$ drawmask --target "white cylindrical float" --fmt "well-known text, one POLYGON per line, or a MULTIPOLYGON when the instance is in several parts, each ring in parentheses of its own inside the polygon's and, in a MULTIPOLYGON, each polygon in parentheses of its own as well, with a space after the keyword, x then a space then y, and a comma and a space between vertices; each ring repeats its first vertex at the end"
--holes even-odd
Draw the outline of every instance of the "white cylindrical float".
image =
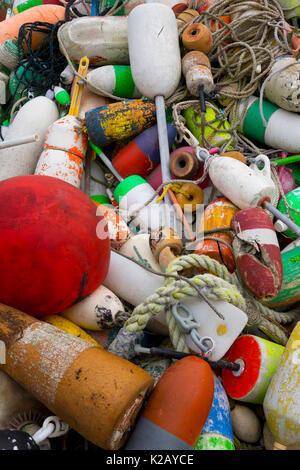
POLYGON ((217 189, 238 207, 241 209, 257 206, 260 200, 266 196, 270 197, 271 202, 275 195, 275 186, 271 178, 270 166, 270 162, 267 156, 263 155, 258 155, 255 161, 263 161, 265 167, 261 170, 254 164, 249 167, 240 161, 232 158, 224 157, 214 157, 209 167, 209 175, 212 182, 217 189))
POLYGON ((34 174, 56 177, 73 185, 79 188, 83 172, 83 162, 87 148, 88 142, 88 138, 82 131, 82 124, 75 116, 67 115, 54 122, 49 128, 45 140, 44 149, 41 155, 34 174))
POLYGON ((9 140, 35 134, 39 135, 40 140, 15 147, 0 150, 0 181, 12 177, 24 175, 30 175, 34 173, 38 159, 42 151, 45 137, 48 127, 57 120, 59 116, 57 108, 54 102, 43 96, 40 96, 27 102, 19 111, 10 125, 5 135, 5 140, 9 140))
POLYGON ((291 335, 282 356, 276 372, 273 377, 266 394, 263 405, 265 415, 269 427, 276 440, 281 444, 288 446, 293 446, 300 443, 300 322, 298 322, 291 335))
POLYGON ((248 138, 255 140, 275 149, 279 149, 293 154, 299 152, 300 144, 300 135, 298 131, 300 124, 300 116, 293 112, 282 109, 266 100, 263 100, 263 106, 262 106, 264 118, 267 123, 267 126, 264 125, 260 115, 259 104, 259 99, 253 96, 249 98, 240 100, 238 108, 238 113, 240 120, 239 129, 248 138), (246 110, 245 118, 241 119, 243 115, 246 110))
POLYGON ((87 16, 78 18, 64 24, 59 31, 59 37, 71 60, 78 63, 83 56, 88 56, 90 66, 114 64, 130 64, 129 59, 127 33, 127 17, 115 16, 87 16))
POLYGON ((117 253, 112 251, 108 274, 103 284, 112 291, 119 297, 130 303, 132 305, 136 306, 143 302, 146 298, 154 293, 156 289, 163 286, 164 282, 164 277, 148 272, 141 266, 117 253))
POLYGON ((107 65, 95 69, 88 73, 87 78, 87 86, 94 94, 103 95, 99 89, 99 88, 115 96, 119 96, 125 98, 141 98, 142 95, 136 87, 133 80, 130 65, 107 65))
POLYGON ((271 102, 288 111, 296 112, 300 112, 300 64, 294 57, 288 56, 282 56, 276 59, 269 73, 270 74, 277 72, 266 82, 264 92, 265 97, 271 102), (280 70, 288 66, 290 66, 280 72, 280 70))
POLYGON ((124 313, 124 308, 121 302, 113 292, 104 286, 100 286, 91 294, 79 302, 75 304, 61 313, 62 316, 70 320, 79 326, 85 329, 93 330, 93 331, 113 328, 116 324, 117 319, 120 314, 124 313))
POLYGON ((174 93, 179 83, 181 75, 181 59, 177 26, 175 15, 173 11, 165 5, 156 3, 146 3, 138 6, 132 10, 128 17, 128 43, 130 54, 130 61, 133 80, 140 92, 149 99, 153 99, 157 96, 164 96, 166 99, 174 93))
POLYGON ((125 255, 133 259, 143 265, 156 271, 161 272, 160 266, 156 260, 151 250, 149 242, 150 234, 143 233, 134 236, 127 241, 120 249, 120 253, 125 255))

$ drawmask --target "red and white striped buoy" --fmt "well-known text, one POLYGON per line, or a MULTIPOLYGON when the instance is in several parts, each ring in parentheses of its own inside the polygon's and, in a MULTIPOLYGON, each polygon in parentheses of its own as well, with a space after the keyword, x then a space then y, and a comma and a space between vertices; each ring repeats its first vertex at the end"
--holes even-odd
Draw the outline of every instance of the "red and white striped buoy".
POLYGON ((236 236, 233 242, 233 246, 235 253, 237 266, 244 283, 257 298, 264 300, 270 300, 278 295, 281 287, 283 275, 283 269, 281 255, 276 233, 271 219, 265 210, 258 208, 248 208, 240 211, 234 215, 231 221, 231 227, 236 231, 236 236))

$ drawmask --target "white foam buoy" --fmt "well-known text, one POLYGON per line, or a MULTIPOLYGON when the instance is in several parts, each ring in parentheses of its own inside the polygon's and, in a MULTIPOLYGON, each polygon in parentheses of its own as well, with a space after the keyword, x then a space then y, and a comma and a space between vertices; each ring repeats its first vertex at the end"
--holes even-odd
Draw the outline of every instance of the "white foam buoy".
POLYGON ((33 174, 39 157, 43 149, 44 141, 48 127, 57 120, 59 116, 56 104, 47 98, 40 95, 39 97, 32 99, 25 104, 16 115, 5 134, 5 140, 7 141, 36 134, 40 136, 40 140, 15 147, 4 149, 0 149, 0 181, 17 176, 33 174))
POLYGON ((88 329, 94 331, 101 330, 114 327, 118 315, 123 313, 125 311, 121 302, 113 292, 107 288, 101 285, 91 294, 79 302, 75 304, 61 313, 62 316, 70 320, 84 329, 88 329))

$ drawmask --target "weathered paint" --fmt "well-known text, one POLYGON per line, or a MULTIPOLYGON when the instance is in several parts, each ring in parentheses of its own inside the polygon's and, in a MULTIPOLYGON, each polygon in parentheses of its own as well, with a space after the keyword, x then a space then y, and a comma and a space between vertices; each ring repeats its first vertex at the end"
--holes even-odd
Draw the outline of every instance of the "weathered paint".
POLYGON ((269 300, 277 296, 281 288, 283 276, 283 268, 280 250, 275 230, 271 218, 263 208, 247 208, 234 215, 231 222, 231 227, 236 233, 236 237, 233 244, 238 269, 243 281, 250 291, 258 298, 264 301, 269 300))
POLYGON ((233 436, 229 402, 225 391, 222 385, 216 376, 214 374, 214 395, 212 404, 209 415, 198 440, 195 447, 196 450, 234 450, 233 436))
POLYGON ((86 113, 85 121, 88 133, 91 140, 95 145, 99 146, 130 137, 138 134, 155 122, 155 104, 138 99, 130 101, 126 100, 91 110, 86 113))
POLYGON ((285 349, 276 372, 270 384, 263 403, 264 411, 268 425, 277 442, 287 446, 291 446, 300 442, 300 359, 299 355, 300 335, 300 322, 298 322, 291 335, 285 349))
POLYGON ((282 258, 283 270, 283 278, 281 288, 278 296, 269 302, 270 307, 277 307, 290 305, 295 303, 300 300, 300 246, 299 246, 281 254, 282 258))
POLYGON ((55 122, 50 126, 47 132, 44 144, 44 148, 37 165, 35 172, 36 175, 44 175, 56 177, 73 185, 79 188, 83 172, 83 162, 87 148, 88 142, 88 138, 82 131, 82 125, 76 117, 71 115, 67 115, 55 122))
POLYGON ((278 366, 281 357, 284 351, 284 347, 262 338, 251 335, 241 335, 233 344, 225 356, 227 361, 240 363, 242 367, 241 373, 228 370, 222 370, 223 386, 230 397, 239 401, 250 403, 262 404, 270 382, 278 366))

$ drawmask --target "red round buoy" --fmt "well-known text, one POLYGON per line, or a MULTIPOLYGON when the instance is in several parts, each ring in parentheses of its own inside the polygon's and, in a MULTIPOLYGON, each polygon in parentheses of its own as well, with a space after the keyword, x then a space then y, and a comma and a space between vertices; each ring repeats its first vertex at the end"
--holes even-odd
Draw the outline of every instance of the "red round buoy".
POLYGON ((0 302, 21 310, 33 316, 43 316, 61 312, 94 291, 104 280, 108 270, 110 258, 110 242, 102 215, 96 216, 96 208, 92 201, 81 191, 68 183, 53 177, 35 175, 14 177, 0 182, 0 257, 1 261, 0 284, 0 302), (96 227, 99 221, 105 232, 102 240, 97 237, 96 227))

